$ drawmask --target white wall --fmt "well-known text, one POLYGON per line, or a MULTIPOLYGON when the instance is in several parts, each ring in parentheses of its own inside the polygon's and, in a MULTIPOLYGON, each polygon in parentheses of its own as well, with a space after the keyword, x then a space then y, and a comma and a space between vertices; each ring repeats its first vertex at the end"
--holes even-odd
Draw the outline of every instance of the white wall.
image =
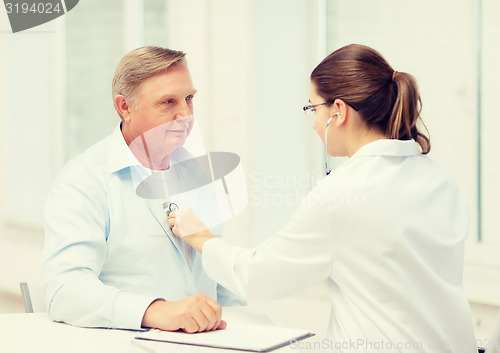
POLYGON ((306 117, 302 110, 303 105, 308 104, 309 94, 309 74, 319 61, 318 52, 317 2, 298 0, 288 1, 284 0, 272 1, 259 0, 254 2, 253 30, 254 49, 253 54, 254 76, 253 86, 254 92, 253 141, 255 167, 250 179, 251 193, 250 201, 256 206, 256 222, 255 226, 256 242, 260 242, 273 234, 285 224, 297 207, 300 200, 313 185, 315 177, 320 177, 321 150, 316 142, 320 141, 312 128, 312 121, 306 117))
MULTIPOLYGON (((1 196, 4 222, 40 228, 42 224, 42 206, 54 176, 54 166, 59 163, 58 159, 60 154, 57 150, 59 138, 59 128, 56 123, 61 110, 60 84, 60 73, 58 55, 58 47, 60 40, 57 29, 58 23, 53 22, 15 35, 5 32, 0 34, 1 45, 0 72, 1 82, 0 113, 2 117, 1 162, 2 175, 1 196)), ((5 15, 2 11, 2 28, 7 28, 5 15)))
POLYGON ((312 186, 311 174, 319 176, 318 168, 322 159, 320 145, 311 127, 313 122, 307 120, 301 109, 309 97, 309 74, 318 61, 317 10, 318 2, 301 0, 285 1, 244 0, 196 1, 169 1, 169 46, 188 52, 188 62, 198 89, 196 111, 209 150, 231 151, 240 154, 245 169, 249 191, 249 206, 246 212, 225 226, 225 235, 234 237, 234 241, 248 244, 259 243, 279 229, 287 220, 295 209, 300 199, 312 186), (296 191, 295 184, 300 181, 302 186, 296 191), (181 13, 190 13, 185 18, 181 13))
MULTIPOLYGON (((247 1, 180 1, 170 0, 168 4, 168 19, 169 47, 185 51, 195 86, 198 90, 195 100, 195 112, 204 140, 206 149, 210 151, 225 151, 237 153, 241 158, 245 172, 248 173, 253 167, 252 155, 253 147, 250 143, 253 109, 251 102, 253 95, 251 83, 253 66, 251 58, 252 49, 251 4, 247 1), (189 14, 183 17, 178 14, 189 14)), ((251 244, 252 210, 248 210, 225 225, 225 232, 228 237, 241 244, 251 244)))

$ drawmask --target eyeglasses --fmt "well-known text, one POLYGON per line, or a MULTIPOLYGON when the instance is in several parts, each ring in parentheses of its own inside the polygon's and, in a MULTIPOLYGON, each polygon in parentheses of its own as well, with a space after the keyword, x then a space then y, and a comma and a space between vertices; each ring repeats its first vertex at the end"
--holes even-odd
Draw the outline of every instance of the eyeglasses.
POLYGON ((325 103, 321 103, 313 105, 307 105, 303 107, 303 110, 306 115, 306 116, 313 117, 315 116, 316 112, 316 107, 324 105, 329 104, 329 102, 323 102, 325 103))
MULTIPOLYGON (((313 117, 315 116, 316 112, 316 107, 324 105, 331 104, 335 101, 333 100, 334 101, 327 102, 311 105, 307 105, 303 107, 303 110, 306 115, 306 116, 313 117)), ((360 110, 359 109, 358 107, 353 105, 346 102, 347 106, 348 105, 356 111, 360 110)))

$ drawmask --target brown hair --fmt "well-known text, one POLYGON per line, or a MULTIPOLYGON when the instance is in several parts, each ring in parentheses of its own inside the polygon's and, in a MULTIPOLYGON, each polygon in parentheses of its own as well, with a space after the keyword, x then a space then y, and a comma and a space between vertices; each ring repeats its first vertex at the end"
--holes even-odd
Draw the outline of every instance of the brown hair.
POLYGON ((113 100, 116 95, 122 95, 129 99, 137 108, 138 90, 143 81, 162 72, 172 65, 180 63, 185 63, 185 54, 184 52, 153 46, 145 46, 133 50, 127 53, 120 61, 115 71, 112 83, 112 94, 113 100))
POLYGON ((428 134, 428 131, 420 116, 421 108, 421 101, 416 80, 413 76, 407 73, 395 71, 381 55, 375 50, 363 45, 351 44, 338 49, 323 60, 311 73, 311 81, 315 83, 318 94, 328 103, 333 104, 335 99, 340 99, 358 111, 368 127, 376 128, 383 132, 387 138, 403 140, 414 139, 420 146, 423 154, 427 154, 430 150, 430 138, 417 129, 417 122, 421 122, 428 134))

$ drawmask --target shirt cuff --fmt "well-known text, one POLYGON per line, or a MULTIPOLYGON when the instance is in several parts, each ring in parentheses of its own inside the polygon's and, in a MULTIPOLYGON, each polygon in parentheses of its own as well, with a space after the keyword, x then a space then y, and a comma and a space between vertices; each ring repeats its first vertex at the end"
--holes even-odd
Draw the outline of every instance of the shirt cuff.
POLYGON ((144 315, 147 309, 152 302, 156 300, 164 300, 161 298, 141 295, 120 291, 115 300, 113 309, 114 311, 114 317, 115 321, 114 324, 116 328, 127 329, 142 330, 141 326, 144 315))
POLYGON ((244 248, 229 244, 223 240, 218 238, 213 238, 204 243, 202 251, 202 264, 205 271, 209 277, 234 293, 242 295, 241 291, 239 290, 235 273, 235 260, 238 254, 244 248))

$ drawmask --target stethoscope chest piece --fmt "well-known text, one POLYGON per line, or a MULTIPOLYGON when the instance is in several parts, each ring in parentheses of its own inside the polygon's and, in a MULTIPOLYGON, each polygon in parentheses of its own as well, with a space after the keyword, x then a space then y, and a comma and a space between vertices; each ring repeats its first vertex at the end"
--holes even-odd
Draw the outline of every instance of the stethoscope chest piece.
POLYGON ((177 204, 172 202, 168 202, 168 201, 164 203, 163 204, 163 208, 166 212, 168 216, 170 212, 172 212, 177 211, 179 208, 177 204))

